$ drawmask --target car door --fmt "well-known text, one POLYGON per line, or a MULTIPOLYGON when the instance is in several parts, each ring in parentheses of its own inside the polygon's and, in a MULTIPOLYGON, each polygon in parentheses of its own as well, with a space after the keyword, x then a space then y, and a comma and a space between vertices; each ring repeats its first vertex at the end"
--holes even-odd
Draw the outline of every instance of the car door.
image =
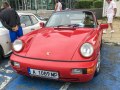
POLYGON ((30 15, 30 19, 31 19, 33 26, 32 24, 31 30, 35 30, 40 29, 40 22, 34 15, 30 15))
POLYGON ((21 15, 20 17, 21 25, 25 24, 23 25, 25 25, 23 28, 23 33, 24 35, 30 32, 31 32, 31 30, 33 26, 33 24, 31 20, 29 15, 21 15))
MULTIPOLYGON (((11 45, 9 35, 9 30, 8 30, 5 28, 4 27, 0 21, 0 46, 2 47, 4 54, 5 55, 9 54, 9 53, 11 49, 11 45)), ((0 52, 1 52, 1 51, 0 50, 0 52)))

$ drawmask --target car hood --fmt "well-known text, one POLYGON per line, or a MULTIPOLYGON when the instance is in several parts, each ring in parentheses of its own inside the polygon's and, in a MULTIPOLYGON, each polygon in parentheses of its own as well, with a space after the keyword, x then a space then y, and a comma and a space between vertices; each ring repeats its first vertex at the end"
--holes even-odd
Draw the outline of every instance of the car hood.
POLYGON ((36 58, 48 60, 53 60, 64 61, 68 61, 72 60, 72 58, 75 52, 80 46, 80 44, 82 44, 89 35, 90 37, 90 34, 95 30, 91 29, 84 29, 84 28, 73 30, 67 30, 61 29, 63 30, 56 29, 50 28, 52 29, 45 28, 47 29, 43 29, 45 30, 41 32, 36 35, 33 39, 30 47, 27 53, 26 52, 26 57, 36 58))

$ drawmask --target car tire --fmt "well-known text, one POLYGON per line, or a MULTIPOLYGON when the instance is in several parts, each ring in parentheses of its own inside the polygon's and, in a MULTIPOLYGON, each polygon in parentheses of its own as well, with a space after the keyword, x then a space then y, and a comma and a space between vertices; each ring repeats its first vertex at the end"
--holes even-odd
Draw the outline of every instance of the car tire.
POLYGON ((97 65, 96 66, 96 70, 94 76, 96 76, 100 73, 100 69, 101 65, 100 67, 101 63, 101 53, 99 52, 97 65))
POLYGON ((3 57, 4 53, 3 55, 3 50, 1 46, 0 47, 0 63, 2 61, 3 57))

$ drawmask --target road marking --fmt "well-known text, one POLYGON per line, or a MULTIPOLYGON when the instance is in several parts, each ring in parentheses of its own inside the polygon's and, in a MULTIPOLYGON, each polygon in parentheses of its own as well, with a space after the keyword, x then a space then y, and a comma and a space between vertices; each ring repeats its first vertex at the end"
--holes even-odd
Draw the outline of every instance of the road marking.
POLYGON ((3 77, 7 79, 3 82, 2 83, 0 86, 0 90, 1 90, 11 81, 12 77, 6 76, 3 77))
POLYGON ((0 72, 4 72, 6 70, 2 67, 0 67, 0 72))
POLYGON ((9 73, 13 73, 13 70, 7 70, 4 72, 9 73))
POLYGON ((0 72, 4 72, 8 74, 9 73, 13 73, 13 70, 6 69, 2 67, 0 67, 0 72))
POLYGON ((9 60, 7 65, 5 65, 5 68, 9 67, 11 65, 10 62, 9 60))
POLYGON ((0 78, 1 77, 4 75, 0 74, 0 78))
POLYGON ((68 82, 64 84, 59 90, 67 90, 69 87, 71 83, 68 82))

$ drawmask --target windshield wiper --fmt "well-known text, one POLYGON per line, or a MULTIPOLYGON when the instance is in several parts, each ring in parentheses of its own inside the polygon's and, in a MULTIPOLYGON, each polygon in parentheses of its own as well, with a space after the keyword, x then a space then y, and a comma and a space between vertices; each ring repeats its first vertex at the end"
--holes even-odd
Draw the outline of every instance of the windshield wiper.
POLYGON ((78 24, 71 24, 68 26, 75 28, 81 26, 78 24))
POLYGON ((68 25, 57 25, 59 26, 55 26, 59 28, 60 27, 68 27, 68 25))
POLYGON ((55 26, 59 28, 60 27, 72 27, 73 28, 81 26, 78 24, 68 24, 66 25, 61 25, 55 26))

